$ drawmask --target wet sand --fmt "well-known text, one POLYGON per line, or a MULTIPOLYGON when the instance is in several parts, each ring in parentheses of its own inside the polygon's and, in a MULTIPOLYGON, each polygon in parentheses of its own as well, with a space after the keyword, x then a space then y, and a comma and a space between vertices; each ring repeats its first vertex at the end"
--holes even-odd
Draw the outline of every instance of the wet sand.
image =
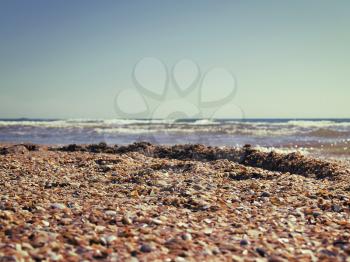
POLYGON ((39 261, 45 259, 49 261, 80 261, 85 260, 118 261, 313 261, 320 259, 335 261, 345 261, 350 254, 350 192, 350 170, 346 163, 332 162, 304 157, 298 153, 286 154, 260 152, 249 146, 241 148, 220 148, 195 145, 159 146, 146 143, 138 143, 127 146, 87 145, 71 145, 62 148, 31 145, 0 145, 0 261, 39 261))

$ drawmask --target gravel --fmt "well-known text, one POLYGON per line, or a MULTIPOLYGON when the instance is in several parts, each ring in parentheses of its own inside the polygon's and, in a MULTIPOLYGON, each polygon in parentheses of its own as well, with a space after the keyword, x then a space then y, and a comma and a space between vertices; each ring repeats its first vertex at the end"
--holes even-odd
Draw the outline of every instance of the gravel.
POLYGON ((218 148, 196 145, 158 146, 147 143, 138 143, 127 146, 89 145, 73 145, 61 148, 31 145, 0 146, 0 257, 0 261, 36 261, 48 259, 54 261, 173 261, 244 261, 313 261, 320 260, 345 261, 350 254, 350 193, 349 189, 350 179, 349 168, 345 164, 308 158, 298 154, 283 154, 260 152, 250 147, 238 148, 218 148))

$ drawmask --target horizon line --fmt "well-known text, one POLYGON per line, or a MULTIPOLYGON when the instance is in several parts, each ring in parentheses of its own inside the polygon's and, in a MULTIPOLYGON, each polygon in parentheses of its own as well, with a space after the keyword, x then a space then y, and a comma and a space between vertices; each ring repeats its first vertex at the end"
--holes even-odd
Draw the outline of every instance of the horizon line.
POLYGON ((0 121, 27 121, 25 120, 32 121, 49 121, 72 120, 80 120, 84 121, 103 120, 175 120, 173 121, 186 120, 188 121, 193 120, 235 120, 239 121, 250 120, 349 120, 350 122, 350 117, 304 117, 306 118, 300 117, 261 117, 239 118, 179 118, 175 119, 159 118, 78 118, 80 117, 74 118, 62 118, 28 117, 14 117, 16 118, 11 117, 7 118, 8 117, 2 118, 0 116, 0 121))

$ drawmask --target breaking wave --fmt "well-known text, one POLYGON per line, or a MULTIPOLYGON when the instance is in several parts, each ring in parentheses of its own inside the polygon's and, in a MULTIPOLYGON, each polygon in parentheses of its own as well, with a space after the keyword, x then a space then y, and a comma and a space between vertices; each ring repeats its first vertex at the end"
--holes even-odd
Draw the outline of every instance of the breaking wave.
POLYGON ((303 150, 307 152, 317 149, 324 154, 343 155, 350 157, 350 119, 303 119, 299 120, 291 119, 246 119, 242 120, 232 119, 179 119, 175 120, 169 119, 83 119, 0 119, 0 142, 31 142, 45 144, 93 143, 104 141, 108 143, 127 144, 142 140, 165 144, 186 143, 201 143, 222 146, 228 145, 232 146, 243 145, 247 143, 269 149, 274 148, 280 150, 303 150))

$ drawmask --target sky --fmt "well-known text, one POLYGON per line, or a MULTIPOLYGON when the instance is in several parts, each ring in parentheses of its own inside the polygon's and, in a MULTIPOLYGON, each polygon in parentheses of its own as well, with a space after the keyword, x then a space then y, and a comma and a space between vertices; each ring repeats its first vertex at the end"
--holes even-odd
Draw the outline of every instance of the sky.
MULTIPOLYGON (((194 61, 198 66, 201 78, 211 69, 219 67, 230 71, 235 79, 235 95, 232 102, 241 108, 246 118, 350 118, 350 15, 350 1, 297 0, 293 1, 193 1, 189 0, 169 1, 121 1, 107 0, 103 1, 77 0, 48 1, 44 0, 0 0, 0 118, 116 118, 121 117, 115 107, 116 96, 123 90, 134 90, 135 84, 133 73, 136 65, 146 57, 158 58, 170 73, 175 64, 183 59, 194 61)), ((130 96, 123 102, 131 108, 137 108, 140 101, 130 96)), ((214 96, 221 88, 220 82, 207 91, 214 96)))

